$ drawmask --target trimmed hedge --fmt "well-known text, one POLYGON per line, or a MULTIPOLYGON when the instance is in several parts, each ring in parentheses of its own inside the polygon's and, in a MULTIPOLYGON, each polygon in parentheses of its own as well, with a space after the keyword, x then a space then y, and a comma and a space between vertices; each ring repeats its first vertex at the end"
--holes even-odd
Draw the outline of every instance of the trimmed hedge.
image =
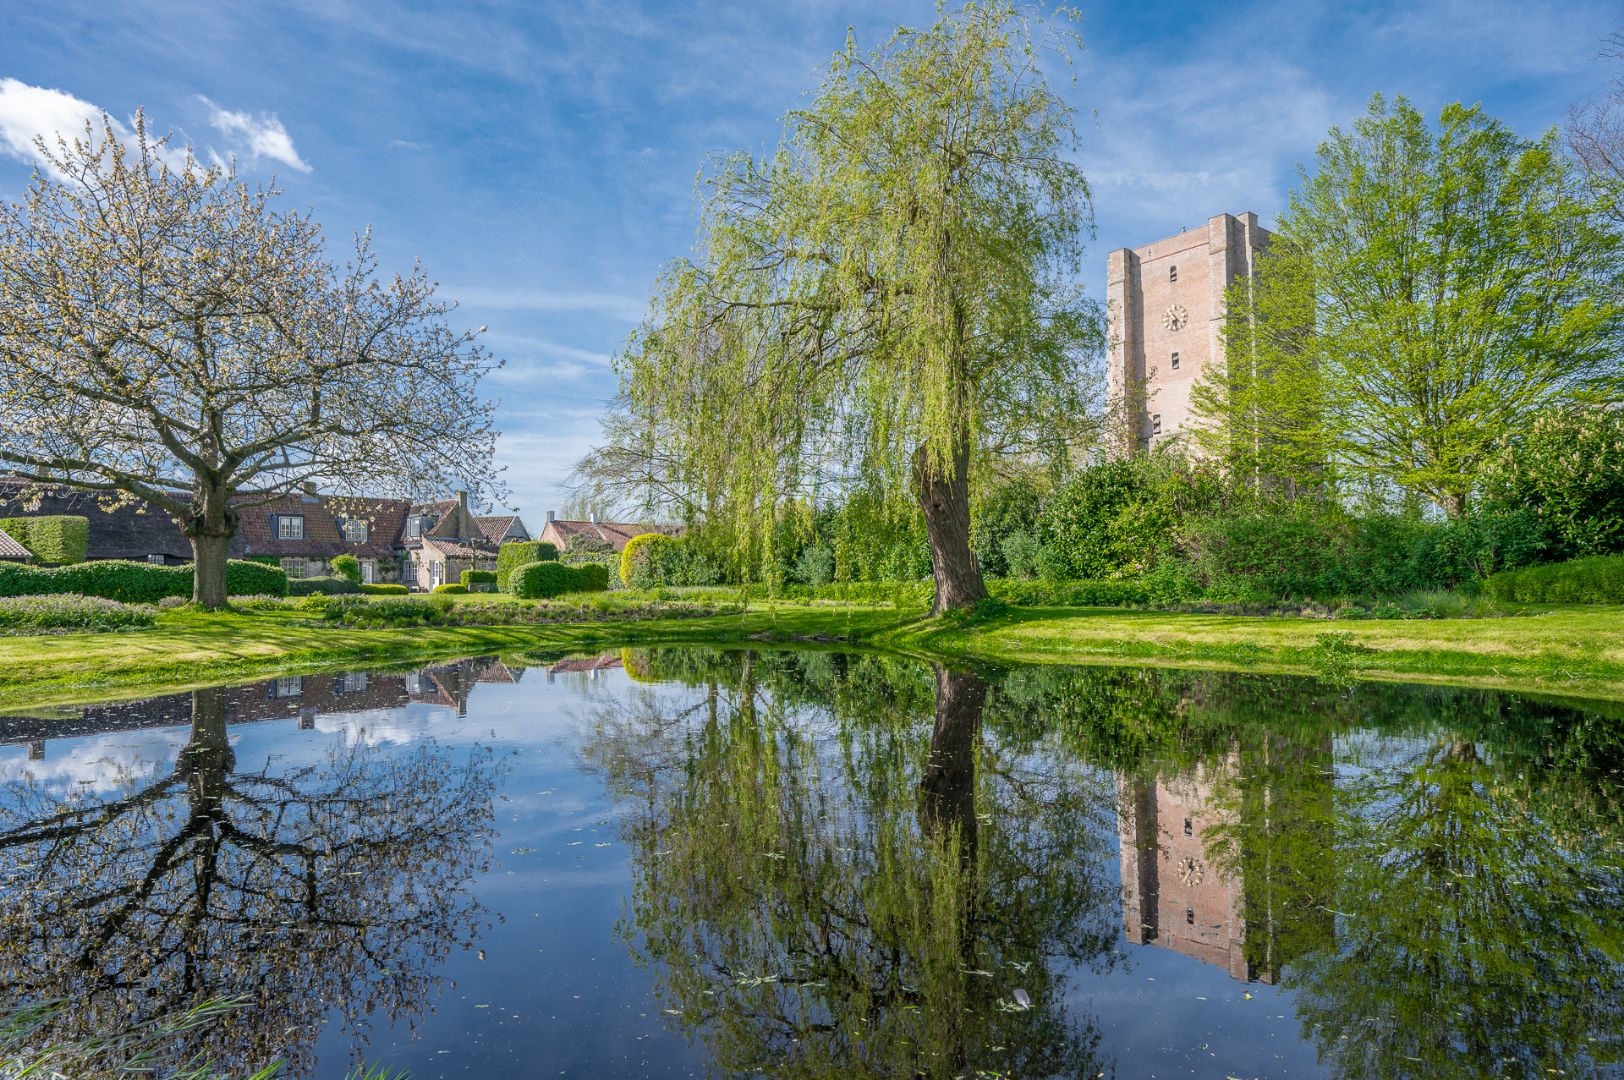
POLYGON ((658 549, 677 543, 675 538, 662 533, 649 532, 635 536, 628 541, 621 554, 619 572, 622 583, 627 587, 646 588, 661 584, 657 570, 658 549))
POLYGON ((1563 562, 1533 566, 1492 575, 1483 582, 1482 591, 1490 600, 1530 603, 1624 603, 1624 554, 1582 558, 1563 562))
POLYGON ((434 587, 431 593, 438 594, 466 594, 470 591, 467 586, 459 583, 444 583, 434 587))
POLYGON ((497 576, 494 571, 473 569, 465 569, 460 576, 460 582, 468 592, 494 592, 497 576))
MULTIPOLYGON (((49 595, 69 594, 99 597, 127 603, 155 603, 166 596, 189 597, 193 591, 193 571, 190 564, 171 566, 121 560, 103 560, 53 568, 0 564, 0 596, 49 595)), ((227 591, 229 595, 286 595, 290 584, 280 567, 232 559, 227 564, 227 591)))
POLYGON ((387 583, 363 583, 361 587, 361 593, 371 595, 405 595, 409 593, 409 587, 403 584, 387 583))
POLYGON ((600 564, 588 564, 580 566, 570 566, 557 562, 548 561, 526 564, 517 568, 509 578, 508 592, 515 596, 526 599, 542 599, 573 592, 605 591, 608 586, 608 569, 600 564))
POLYGON ((289 579, 287 589, 287 595, 294 596, 355 594, 362 592, 362 585, 345 577, 329 576, 310 577, 289 579))
POLYGON ((24 546, 41 563, 54 566, 77 564, 85 560, 88 542, 88 518, 80 516, 39 516, 0 519, 0 529, 24 546))
POLYGON ((517 567, 536 562, 556 561, 559 556, 556 546, 548 542, 536 541, 512 541, 500 545, 495 570, 495 583, 499 591, 507 591, 511 575, 517 567))

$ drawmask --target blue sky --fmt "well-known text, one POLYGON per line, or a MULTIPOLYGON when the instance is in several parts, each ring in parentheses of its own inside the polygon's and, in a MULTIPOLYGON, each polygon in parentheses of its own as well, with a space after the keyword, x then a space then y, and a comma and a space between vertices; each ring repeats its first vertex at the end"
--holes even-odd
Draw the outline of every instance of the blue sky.
MULTIPOLYGON (((660 265, 690 250, 695 234, 694 178, 708 155, 737 148, 771 149, 784 111, 801 103, 850 26, 862 42, 878 43, 895 25, 929 23, 936 4, 919 0, 682 3, 507 0, 394 4, 341 0, 254 4, 0 0, 0 197, 14 198, 28 181, 30 135, 100 108, 123 120, 144 106, 151 125, 203 150, 234 156, 250 179, 277 178, 291 204, 312 210, 336 242, 370 224, 387 267, 404 268, 416 257, 460 304, 459 322, 490 327, 485 342, 509 364, 488 387, 501 400, 499 457, 515 503, 534 527, 563 500, 561 485, 575 459, 593 444, 604 401, 615 389, 609 360, 636 322, 660 265)), ((1145 243, 1224 211, 1257 210, 1268 225, 1328 126, 1356 116, 1372 93, 1406 94, 1430 113, 1449 100, 1477 101, 1528 135, 1562 122, 1572 103, 1602 91, 1613 71, 1597 58, 1601 40, 1624 16, 1612 0, 1449 0, 1437 3, 1080 3, 1085 51, 1068 92, 1082 111, 1080 161, 1093 183, 1098 232, 1078 275, 1098 296, 1108 249, 1145 243)))

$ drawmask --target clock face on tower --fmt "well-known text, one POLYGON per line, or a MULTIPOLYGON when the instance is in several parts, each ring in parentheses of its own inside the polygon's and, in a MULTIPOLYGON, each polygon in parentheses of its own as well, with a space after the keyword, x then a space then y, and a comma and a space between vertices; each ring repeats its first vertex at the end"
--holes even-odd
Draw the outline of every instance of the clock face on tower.
POLYGON ((1171 331, 1176 331, 1187 325, 1189 318, 1187 310, 1181 305, 1175 303, 1165 311, 1162 317, 1162 322, 1165 328, 1171 331))

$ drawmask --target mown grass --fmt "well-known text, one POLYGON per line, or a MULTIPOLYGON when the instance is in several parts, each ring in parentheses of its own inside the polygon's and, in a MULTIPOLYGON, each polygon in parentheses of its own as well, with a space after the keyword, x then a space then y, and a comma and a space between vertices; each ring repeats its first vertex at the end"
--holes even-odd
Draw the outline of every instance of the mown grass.
POLYGON ((647 618, 539 625, 415 627, 397 630, 312 626, 295 611, 208 614, 189 610, 162 612, 151 630, 0 639, 0 707, 34 706, 89 700, 127 689, 156 692, 281 673, 378 667, 466 655, 588 651, 625 645, 684 643, 737 646, 776 642, 891 651, 930 660, 1042 664, 1121 663, 1279 673, 1325 674, 1332 667, 1340 677, 1480 685, 1579 698, 1624 700, 1624 606, 1550 607, 1507 618, 1327 621, 1319 619, 1164 613, 1096 608, 1013 608, 978 621, 928 619, 920 610, 858 605, 755 604, 745 613, 689 618, 647 618))

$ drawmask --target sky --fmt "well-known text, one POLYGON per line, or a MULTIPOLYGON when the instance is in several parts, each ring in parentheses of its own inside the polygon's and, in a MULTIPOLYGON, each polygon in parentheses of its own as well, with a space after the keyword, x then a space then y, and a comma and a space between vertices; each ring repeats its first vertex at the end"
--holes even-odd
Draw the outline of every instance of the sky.
MULTIPOLYGON (((783 113, 804 103, 850 29, 860 44, 879 45, 897 25, 928 25, 938 9, 932 0, 691 0, 487 0, 483 3, 320 0, 243 4, 103 0, 0 0, 0 198, 17 199, 31 177, 33 135, 81 126, 104 110, 126 125, 135 112, 203 157, 233 158, 245 179, 279 184, 289 207, 313 212, 340 256, 353 233, 370 226, 386 270, 407 270, 417 259, 457 307, 456 325, 488 328, 482 341, 506 363, 486 384, 498 405, 501 475, 532 532, 568 499, 564 486, 573 463, 596 442, 605 402, 616 390, 611 360, 638 322, 660 267, 692 251, 696 227, 695 179, 711 156, 741 149, 763 154, 777 145, 783 113)), ((1269 226, 1329 126, 1354 119, 1375 92, 1405 95, 1432 116, 1449 101, 1477 102, 1527 136, 1561 124, 1574 104, 1604 92, 1616 69, 1598 54, 1624 13, 1614 0, 1446 0, 1405 3, 1298 0, 1250 3, 1078 3, 1084 51, 1058 82, 1079 110, 1077 159, 1091 183, 1097 233, 1076 273, 1096 298, 1103 294, 1106 252, 1150 242, 1223 212, 1256 211, 1269 226)))

